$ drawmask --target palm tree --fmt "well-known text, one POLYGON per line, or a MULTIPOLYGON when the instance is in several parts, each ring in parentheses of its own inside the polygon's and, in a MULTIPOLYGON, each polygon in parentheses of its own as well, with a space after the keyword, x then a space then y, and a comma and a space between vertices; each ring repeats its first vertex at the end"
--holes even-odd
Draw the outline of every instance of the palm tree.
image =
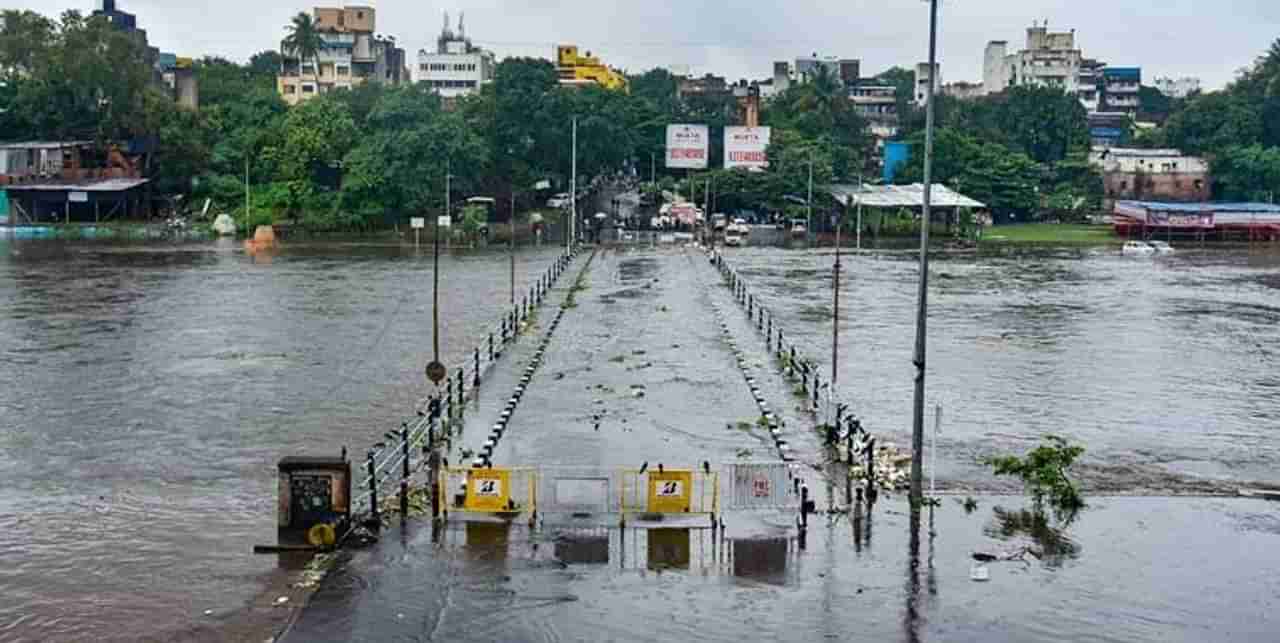
POLYGON ((297 57, 300 62, 309 59, 315 63, 315 74, 319 77, 320 67, 318 54, 323 45, 319 31, 311 15, 301 12, 292 18, 291 24, 286 27, 289 33, 281 44, 287 54, 297 57))

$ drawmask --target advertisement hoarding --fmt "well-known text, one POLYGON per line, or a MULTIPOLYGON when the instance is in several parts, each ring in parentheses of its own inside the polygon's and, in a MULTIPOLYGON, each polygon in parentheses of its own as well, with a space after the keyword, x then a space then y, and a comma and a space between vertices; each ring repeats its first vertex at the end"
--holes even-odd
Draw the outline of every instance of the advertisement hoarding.
POLYGON ((738 167, 753 169, 763 169, 768 167, 767 150, 770 141, 771 129, 767 127, 744 127, 733 126, 724 128, 724 142, 725 148, 724 165, 726 169, 738 167))
POLYGON ((666 168, 703 169, 708 168, 709 144, 709 131, 706 125, 672 124, 667 126, 666 147, 666 168))

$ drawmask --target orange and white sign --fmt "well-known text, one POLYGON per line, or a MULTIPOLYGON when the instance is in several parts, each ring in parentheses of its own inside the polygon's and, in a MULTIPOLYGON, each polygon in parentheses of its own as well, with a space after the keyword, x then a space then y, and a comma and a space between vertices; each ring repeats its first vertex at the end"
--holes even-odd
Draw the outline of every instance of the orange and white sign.
POLYGON ((763 169, 768 167, 767 148, 770 142, 771 128, 767 127, 724 127, 724 168, 730 168, 741 167, 751 169, 763 169))
POLYGON ((666 147, 666 167, 671 168, 696 169, 704 169, 708 167, 709 147, 709 128, 705 125, 671 124, 667 126, 666 147))

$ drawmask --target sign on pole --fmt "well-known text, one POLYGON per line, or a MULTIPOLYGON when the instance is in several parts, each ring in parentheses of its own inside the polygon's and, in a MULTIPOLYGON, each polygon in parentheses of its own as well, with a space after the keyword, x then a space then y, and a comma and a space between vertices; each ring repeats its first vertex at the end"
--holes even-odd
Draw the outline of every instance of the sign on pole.
POLYGON ((437 222, 439 226, 444 228, 451 227, 451 217, 447 215, 440 215, 437 222))
POLYGON ((666 147, 666 167, 671 168, 696 169, 704 169, 708 167, 709 145, 709 128, 705 125, 671 124, 667 126, 666 147))
POLYGON ((412 217, 411 220, 411 228, 416 230, 425 228, 425 218, 419 217, 412 217))
POLYGON ((724 128, 724 142, 725 148, 724 165, 725 169, 739 167, 751 169, 764 169, 768 167, 767 148, 770 142, 771 128, 767 127, 749 127, 732 126, 724 128))

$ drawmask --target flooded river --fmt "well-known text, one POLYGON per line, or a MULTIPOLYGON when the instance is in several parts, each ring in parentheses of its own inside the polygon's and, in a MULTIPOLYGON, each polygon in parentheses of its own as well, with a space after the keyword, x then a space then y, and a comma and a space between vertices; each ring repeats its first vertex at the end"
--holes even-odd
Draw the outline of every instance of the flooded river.
MULTIPOLYGON (((268 262, 247 257, 237 245, 127 246, 96 244, 14 243, 0 246, 0 566, 0 640, 121 638, 179 630, 205 610, 236 608, 261 587, 276 560, 248 555, 253 544, 274 541, 275 461, 283 455, 360 449, 403 420, 424 390, 422 370, 430 352, 430 262, 409 248, 348 244, 292 245, 268 262)), ((1273 480, 1280 446, 1280 255, 1218 248, 1141 261, 1090 250, 944 258, 937 260, 931 311, 930 391, 945 407, 939 476, 951 488, 992 488, 977 462, 987 454, 1024 447, 1044 431, 1065 434, 1087 443, 1087 478, 1094 490, 1119 492, 1222 491, 1239 482, 1273 480)), ((905 443, 909 419, 915 266, 910 256, 866 255, 847 259, 839 380, 870 428, 905 443)), ((796 340, 814 357, 829 354, 831 256, 811 251, 743 248, 730 256, 796 340)), ((442 348, 451 362, 476 343, 507 302, 508 262, 502 253, 476 252, 442 260, 442 348)), ((643 358, 602 330, 598 359, 623 373, 651 360, 666 379, 691 370, 677 361, 701 359, 686 347, 679 319, 666 320, 671 353, 643 358)), ((591 577, 573 596, 645 590, 630 575, 591 577)), ((672 602, 721 580, 672 576, 658 586, 672 602)), ((824 586, 835 581, 811 566, 801 575, 764 579, 762 587, 775 594, 792 581, 824 586)), ((465 640, 487 640, 483 621, 449 621, 447 627, 415 626, 414 632, 473 632, 465 640)), ((525 279, 543 271, 557 250, 522 252, 518 269, 525 279)), ((744 618, 784 637, 790 610, 744 618)), ((619 316, 606 322, 622 338, 654 333, 619 316)), ((588 630, 524 632, 521 639, 577 638, 588 630)), ((701 614, 686 607, 677 623, 696 639, 701 614)), ((594 616, 580 624, 605 621, 606 605, 586 601, 594 616)), ((577 577, 537 561, 535 568, 563 581, 577 577)), ((635 628, 671 613, 660 611, 625 621, 635 628)), ((601 262, 625 281, 627 264, 601 262)), ((728 433, 724 452, 736 451, 744 442, 728 433)), ((1105 530, 1087 537, 1092 548, 1110 538, 1105 530)), ((558 606, 566 593, 556 589, 543 598, 558 606)), ((713 639, 742 630, 717 626, 713 639)), ((726 609, 743 590, 731 584, 726 609)), ((468 591, 488 588, 482 573, 468 591)), ((787 600, 831 595, 805 591, 787 600)), ((901 570, 900 552, 885 565, 901 570)))
MULTIPOLYGON (((1135 258, 1104 249, 1022 251, 996 255, 940 256, 932 262, 928 357, 929 427, 935 402, 943 404, 943 425, 939 439, 939 480, 954 489, 991 487, 982 459, 996 453, 1024 449, 1046 432, 1067 436, 1088 446, 1085 474, 1094 493, 1234 492, 1239 483, 1276 481, 1280 455, 1280 248, 1257 247, 1186 249, 1171 257, 1135 258)), ((917 265, 914 254, 867 254, 843 257, 839 386, 873 430, 910 444, 917 265)), ((822 361, 824 380, 830 372, 832 253, 748 248, 725 253, 805 353, 822 361)))
MULTIPOLYGON (((431 351, 431 253, 416 254, 411 247, 342 244, 290 245, 275 257, 251 259, 235 243, 173 246, 0 242, 0 504, 0 640, 81 640, 102 635, 124 638, 179 629, 206 610, 236 608, 257 591, 275 566, 275 558, 249 555, 252 545, 275 542, 275 462, 286 454, 336 454, 345 444, 359 452, 407 417, 426 388, 422 371, 431 351)), ((509 296, 509 262, 502 252, 477 252, 442 259, 442 351, 453 364, 501 314, 509 296)), ((517 294, 549 266, 558 250, 551 246, 519 254, 517 294)))

